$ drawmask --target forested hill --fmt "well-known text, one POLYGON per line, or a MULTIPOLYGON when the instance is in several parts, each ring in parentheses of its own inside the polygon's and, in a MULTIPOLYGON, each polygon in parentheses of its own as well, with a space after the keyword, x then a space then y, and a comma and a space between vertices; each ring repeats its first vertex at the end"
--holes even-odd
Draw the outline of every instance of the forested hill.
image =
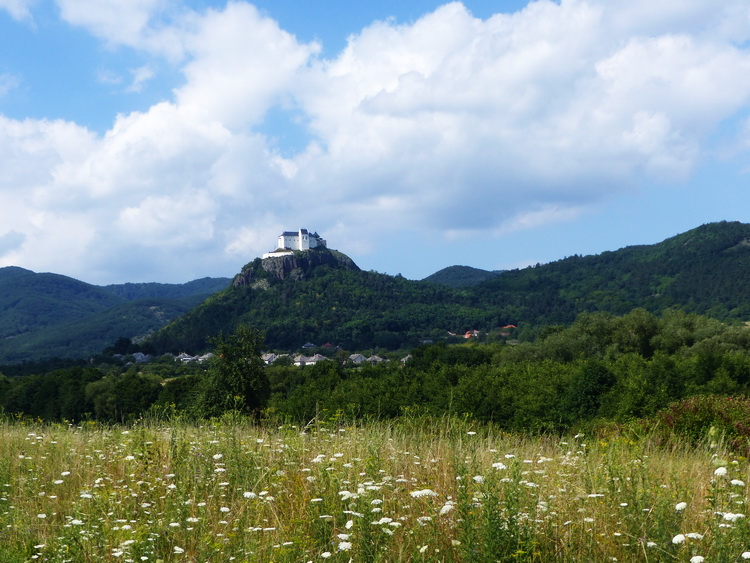
POLYGON ((510 323, 522 330, 535 330, 545 325, 571 323, 579 312, 603 310, 622 315, 640 306, 656 313, 672 307, 724 319, 750 320, 750 286, 742 282, 750 273, 750 225, 724 222, 705 225, 654 245, 629 247, 593 256, 575 256, 531 268, 503 272, 478 285, 462 289, 323 263, 283 279, 265 270, 259 258, 245 267, 242 277, 253 282, 237 284, 216 295, 157 334, 151 342, 161 351, 187 350, 197 352, 207 348, 207 338, 220 332, 229 333, 240 322, 265 330, 268 348, 295 349, 308 341, 319 345, 328 342, 349 349, 396 348, 475 329, 490 333, 510 323))
POLYGON ((500 275, 501 271, 489 271, 467 266, 449 266, 423 279, 423 281, 445 285, 458 288, 465 287, 471 287, 500 275))
POLYGON ((128 284, 100 287, 65 276, 51 273, 38 273, 18 267, 0 267, 0 363, 13 363, 58 357, 65 358, 79 358, 99 352, 120 337, 134 338, 146 336, 205 300, 210 294, 226 287, 230 280, 226 278, 207 278, 184 284, 128 284))
POLYGON ((579 312, 601 310, 623 315, 638 306, 657 313, 668 308, 678 308, 687 312, 703 314, 722 319, 750 320, 750 285, 744 282, 750 274, 750 225, 737 222, 720 222, 707 224, 653 245, 633 246, 592 256, 575 256, 540 266, 507 272, 474 288, 476 298, 490 306, 506 309, 512 306, 519 321, 541 323, 571 322, 579 312))
POLYGON ((574 256, 536 267, 502 272, 487 272, 467 267, 446 268, 423 282, 360 270, 346 255, 328 250, 249 263, 230 285, 228 279, 206 279, 184 284, 128 284, 100 287, 55 274, 40 274, 14 267, 0 268, 0 364, 56 357, 81 358, 98 352, 121 337, 142 337, 174 321, 152 338, 159 350, 198 352, 208 348, 208 337, 231 332, 241 322, 266 331, 268 348, 292 351, 307 342, 338 345, 350 350, 394 349, 473 330, 497 334, 505 324, 518 325, 521 336, 532 335, 546 325, 571 323, 579 312, 603 310, 622 315, 639 306, 656 313, 670 307, 727 320, 750 321, 750 284, 744 283, 750 273, 750 225, 726 222, 707 224, 654 245, 629 247, 593 256, 574 256))

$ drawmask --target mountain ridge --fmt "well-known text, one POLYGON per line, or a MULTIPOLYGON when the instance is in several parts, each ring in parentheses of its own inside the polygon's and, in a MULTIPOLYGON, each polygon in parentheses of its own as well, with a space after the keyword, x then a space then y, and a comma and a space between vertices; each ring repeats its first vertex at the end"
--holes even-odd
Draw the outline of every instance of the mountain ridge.
POLYGON ((205 300, 208 295, 229 284, 229 278, 205 278, 181 284, 125 284, 98 286, 59 274, 35 272, 15 266, 0 267, 0 363, 12 363, 58 357, 83 357, 100 351, 119 337, 144 338, 168 322, 205 300))
POLYGON ((726 320, 750 319, 750 290, 736 283, 750 272, 750 234, 750 224, 722 222, 707 224, 651 245, 636 245, 595 255, 567 257, 551 263, 502 272, 476 284, 460 288, 422 281, 411 281, 372 272, 335 271, 325 267, 316 268, 303 280, 284 280, 262 287, 230 287, 161 330, 152 341, 159 350, 200 347, 212 333, 230 332, 241 322, 265 331, 269 348, 293 349, 305 342, 330 342, 348 349, 412 347, 421 341, 474 330, 490 333, 510 324, 525 328, 572 322, 579 312, 604 311, 621 315, 639 307, 658 313, 673 307, 726 320))
POLYGON ((184 284, 117 284, 99 287, 55 274, 39 274, 17 267, 0 268, 0 364, 54 356, 79 357, 95 353, 119 337, 146 338, 160 351, 186 351, 194 353, 207 350, 209 337, 233 331, 240 322, 265 330, 268 348, 291 350, 306 342, 330 342, 348 349, 395 349, 474 330, 492 334, 505 325, 518 325, 520 333, 530 335, 542 326, 571 323, 579 312, 604 311, 620 315, 640 307, 658 314, 672 307, 725 320, 750 320, 750 288, 739 282, 750 274, 750 225, 737 222, 708 223, 650 245, 635 245, 588 256, 576 255, 528 268, 494 272, 463 266, 447 267, 420 281, 362 270, 345 254, 329 249, 300 252, 284 258, 253 259, 233 278, 205 278, 184 284))

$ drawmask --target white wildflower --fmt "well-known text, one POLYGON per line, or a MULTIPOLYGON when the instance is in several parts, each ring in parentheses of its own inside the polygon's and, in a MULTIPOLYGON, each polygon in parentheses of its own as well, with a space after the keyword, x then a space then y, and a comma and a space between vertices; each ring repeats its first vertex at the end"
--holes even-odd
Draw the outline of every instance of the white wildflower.
POLYGON ((680 502, 675 505, 675 509, 677 512, 681 512, 686 509, 687 505, 687 503, 685 502, 680 502))
POLYGON ((724 520, 728 521, 733 522, 745 517, 745 515, 741 513, 721 513, 722 516, 724 520))
POLYGON ((423 489, 419 490, 411 491, 410 494, 413 498, 419 498, 424 497, 437 496, 437 493, 433 491, 430 489, 423 489))
POLYGON ((714 471, 714 475, 718 477, 722 477, 727 475, 728 469, 724 466, 720 466, 714 471))
POLYGON ((454 509, 454 505, 451 501, 447 501, 440 510, 439 515, 444 515, 448 513, 454 509))
POLYGON ((676 545, 683 544, 686 540, 686 536, 683 534, 676 534, 672 539, 672 543, 676 545))

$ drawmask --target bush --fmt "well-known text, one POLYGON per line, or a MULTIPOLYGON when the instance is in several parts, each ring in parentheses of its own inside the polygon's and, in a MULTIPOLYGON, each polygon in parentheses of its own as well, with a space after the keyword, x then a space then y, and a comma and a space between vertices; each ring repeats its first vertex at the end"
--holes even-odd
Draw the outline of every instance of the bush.
POLYGON ((686 436, 694 442, 698 442, 708 437, 715 439, 724 438, 731 449, 747 451, 750 444, 750 398, 743 397, 707 395, 689 398, 673 403, 657 414, 659 421, 674 432, 686 436))

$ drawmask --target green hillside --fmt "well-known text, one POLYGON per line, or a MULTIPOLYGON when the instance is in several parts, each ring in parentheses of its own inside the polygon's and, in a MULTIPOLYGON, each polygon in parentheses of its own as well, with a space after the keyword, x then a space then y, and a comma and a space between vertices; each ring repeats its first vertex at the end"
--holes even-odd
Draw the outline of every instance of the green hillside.
POLYGON ((231 280, 227 278, 211 278, 207 277, 180 284, 154 283, 127 283, 102 286, 103 290, 128 300, 153 299, 178 299, 209 295, 225 289, 231 280))
POLYGON ((638 306, 657 313, 668 308, 678 308, 686 312, 704 314, 722 319, 750 319, 750 287, 742 281, 750 274, 750 224, 720 222, 705 225, 653 245, 633 246, 592 256, 576 256, 540 266, 510 271, 475 288, 475 297, 490 306, 503 308, 514 307, 514 315, 520 322, 549 323, 571 323, 579 312, 601 310, 623 315, 638 306))
POLYGON ((574 256, 548 264, 504 272, 475 286, 460 289, 439 284, 412 281, 383 274, 322 265, 305 270, 303 275, 276 275, 263 270, 264 261, 257 259, 242 271, 252 273, 253 284, 237 284, 217 294, 158 333, 152 341, 159 350, 205 350, 208 337, 221 331, 230 332, 241 322, 265 331, 268 348, 294 349, 309 341, 318 344, 330 342, 348 349, 387 348, 416 345, 423 339, 443 338, 450 332, 460 334, 474 328, 488 333, 510 323, 523 330, 535 330, 546 325, 571 323, 580 312, 605 311, 622 315, 640 306, 657 314, 672 307, 725 320, 750 318, 750 288, 742 282, 750 271, 750 225, 724 222, 705 225, 653 245, 634 246, 593 256, 574 256))
POLYGON ((118 305, 123 300, 97 287, 65 276, 48 273, 37 273, 17 267, 0 267, 0 339, 12 338, 63 322, 76 321, 118 305))
POLYGON ((489 271, 467 266, 449 266, 423 279, 423 281, 445 285, 458 288, 465 287, 471 287, 488 280, 496 277, 502 273, 498 271, 489 271))
MULTIPOLYGON (((407 280, 401 277, 361 271, 344 254, 334 253, 347 264, 343 266, 333 261, 316 265, 305 264, 287 269, 280 267, 280 259, 256 260, 246 266, 230 288, 213 296, 207 301, 161 331, 150 341, 159 350, 204 350, 207 345, 207 338, 219 332, 231 332, 238 323, 245 323, 265 331, 267 346, 280 349, 294 349, 309 341, 320 344, 328 341, 352 350, 373 347, 395 348, 416 343, 420 338, 445 336, 448 330, 465 330, 465 326, 480 322, 484 325, 494 325, 504 321, 496 316, 496 312, 485 310, 473 302, 471 295, 448 287, 407 280)), ((333 256, 334 251, 326 250, 311 251, 311 256, 333 256)))
POLYGON ((18 267, 0 268, 0 363, 12 363, 37 360, 54 357, 69 358, 81 358, 100 351, 120 337, 144 338, 202 302, 212 293, 226 287, 229 281, 225 278, 206 278, 183 284, 128 284, 100 287, 57 274, 37 273, 18 267))
POLYGON ((502 272, 488 272, 464 266, 449 267, 420 282, 359 269, 347 256, 333 250, 318 250, 287 257, 252 261, 232 280, 207 278, 184 284, 123 284, 100 287, 55 274, 38 274, 18 267, 0 268, 0 363, 30 361, 53 357, 87 357, 122 337, 141 339, 154 333, 150 341, 161 351, 206 351, 208 338, 222 332, 231 333, 240 322, 265 331, 268 348, 293 351, 306 342, 335 344, 351 350, 410 347, 426 340, 438 341, 473 329, 496 335, 505 324, 518 325, 521 338, 530 337, 548 325, 571 324, 580 312, 604 311, 622 315, 640 307, 658 314, 670 307, 723 320, 750 320, 750 285, 743 283, 750 271, 750 224, 721 222, 705 225, 653 245, 633 246, 592 256, 572 256, 549 264, 502 272))

